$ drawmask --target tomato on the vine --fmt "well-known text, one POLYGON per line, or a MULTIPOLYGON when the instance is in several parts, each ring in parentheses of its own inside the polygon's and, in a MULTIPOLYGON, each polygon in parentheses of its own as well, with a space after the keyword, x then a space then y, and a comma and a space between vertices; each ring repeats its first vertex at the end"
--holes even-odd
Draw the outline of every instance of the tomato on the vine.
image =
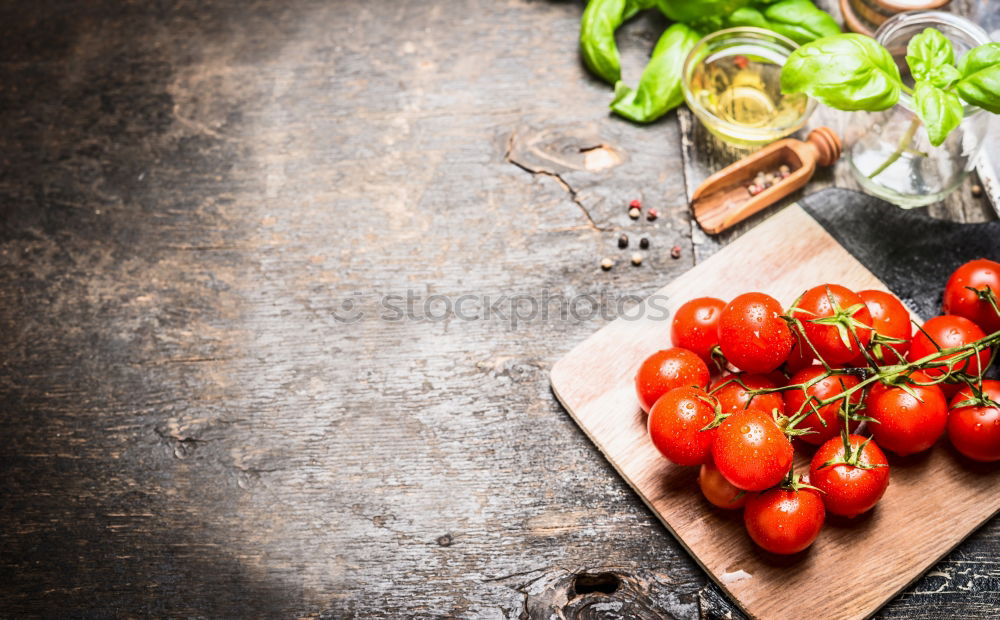
POLYGON ((874 442, 858 435, 848 435, 852 454, 846 456, 842 437, 831 438, 819 448, 811 461, 809 483, 823 491, 823 501, 828 512, 838 515, 852 517, 870 510, 880 500, 889 484, 889 466, 885 455, 874 442))
MULTIPOLYGON (((857 292, 871 315, 872 326, 876 334, 893 339, 903 340, 905 342, 872 343, 872 355, 879 364, 894 364, 901 363, 909 349, 913 329, 909 312, 899 299, 887 292, 876 290, 865 290, 857 292), (894 352, 885 349, 890 347, 894 352)), ((859 366, 868 365, 863 355, 854 359, 854 365, 859 366)))
POLYGON ((819 493, 814 490, 805 487, 795 490, 789 490, 781 488, 772 489, 749 499, 745 507, 744 518, 746 528, 750 536, 756 544, 770 552, 778 554, 791 554, 799 552, 810 546, 820 534, 825 517, 825 508, 819 493))
POLYGON ((638 398, 643 411, 649 412, 656 400, 673 388, 688 386, 706 387, 710 378, 708 367, 697 355, 685 349, 672 348, 655 352, 643 362, 638 371, 635 379, 638 398))
POLYGON ((752 408, 767 412, 777 409, 779 413, 784 413, 784 402, 780 393, 776 392, 754 395, 749 394, 749 390, 768 389, 779 387, 769 376, 744 373, 737 373, 721 377, 711 387, 712 393, 718 401, 723 413, 731 413, 752 408))
POLYGON ((794 342, 793 334, 782 316, 782 308, 779 302, 772 297, 762 293, 752 292, 737 296, 723 309, 718 326, 720 347, 727 360, 742 371, 763 374, 776 369, 786 360, 794 342))
POLYGON ((1000 330, 1000 317, 989 303, 967 287, 971 287, 983 292, 988 287, 996 296, 1000 298, 1000 263, 986 259, 969 261, 955 270, 948 281, 944 292, 943 307, 945 313, 964 317, 974 322, 987 333, 993 333, 1000 330))
MULTIPOLYGON (((931 447, 943 433, 947 422, 948 406, 944 394, 937 385, 923 385, 907 384, 908 392, 901 387, 876 382, 866 400, 867 415, 875 419, 869 426, 876 442, 882 447, 902 456, 923 451, 931 447)), ((933 380, 926 374, 918 371, 909 376, 914 382, 925 383, 933 380)))
POLYGON ((861 354, 861 349, 868 346, 871 336, 871 314, 859 295, 842 286, 834 284, 825 284, 808 289, 799 299, 793 312, 793 316, 802 322, 805 334, 821 358, 830 364, 840 364, 848 362, 861 354), (850 332, 852 326, 856 337, 850 332))
POLYGON ((792 349, 785 363, 785 368, 788 373, 793 374, 818 362, 813 352, 805 342, 797 340, 793 345, 792 349))
POLYGON ((997 405, 1000 401, 1000 380, 983 380, 982 385, 982 394, 988 401, 962 405, 973 399, 973 391, 966 385, 952 400, 950 413, 948 419, 947 430, 950 441, 959 452, 974 460, 988 462, 1000 460, 1000 409, 997 405))
POLYGON ((726 303, 720 299, 709 297, 703 297, 690 300, 678 308, 672 321, 671 332, 672 343, 675 347, 679 347, 692 351, 707 363, 711 362, 712 349, 719 344, 718 327, 719 318, 726 303))
POLYGON ((704 464, 709 458, 715 429, 702 430, 714 420, 715 416, 713 399, 702 389, 694 387, 679 387, 671 390, 658 399, 650 410, 648 420, 648 432, 653 444, 665 458, 676 464, 690 466, 704 464))
POLYGON ((724 478, 710 458, 706 463, 702 465, 699 473, 698 482, 705 498, 715 506, 725 509, 736 509, 741 508, 746 504, 749 494, 734 486, 724 478))
MULTIPOLYGON (((823 366, 815 365, 795 373, 789 380, 789 384, 807 384, 814 382, 805 389, 790 389, 783 392, 785 414, 792 417, 801 411, 812 411, 809 415, 796 425, 796 429, 814 431, 798 437, 802 440, 813 445, 819 445, 838 434, 844 428, 839 412, 845 404, 845 398, 840 398, 833 402, 822 406, 815 405, 819 401, 834 397, 861 383, 856 376, 849 374, 835 374, 819 379, 826 371, 823 366)), ((851 404, 860 403, 862 395, 861 390, 856 390, 848 399, 851 404)), ((858 422, 850 420, 851 430, 858 426, 858 422)))
MULTIPOLYGON (((952 315, 943 315, 932 318, 922 325, 923 330, 914 335, 908 357, 911 362, 919 360, 942 349, 947 349, 966 345, 985 337, 985 333, 975 323, 963 317, 952 315)), ((973 355, 964 361, 955 365, 955 370, 973 376, 980 375, 980 367, 985 368, 990 360, 990 348, 985 348, 978 355, 973 355)), ((960 354, 956 353, 943 357, 935 366, 925 370, 926 374, 934 379, 946 373, 948 368, 945 362, 960 354)), ((942 389, 953 392, 958 389, 954 385, 946 387, 942 383, 942 389)))
POLYGON ((752 409, 731 414, 718 426, 712 446, 712 458, 720 472, 730 483, 742 490, 761 491, 777 484, 786 476, 792 463, 793 447, 770 413, 752 409))

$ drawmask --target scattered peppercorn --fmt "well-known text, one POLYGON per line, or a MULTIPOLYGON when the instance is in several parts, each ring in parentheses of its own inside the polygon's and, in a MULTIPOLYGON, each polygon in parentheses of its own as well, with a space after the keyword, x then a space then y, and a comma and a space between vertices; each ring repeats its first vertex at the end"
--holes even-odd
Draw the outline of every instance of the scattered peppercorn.
POLYGON ((983 193, 983 189, 981 185, 977 184, 973 184, 971 188, 971 193, 973 197, 981 197, 983 193))
POLYGON ((618 247, 622 249, 627 248, 629 243, 629 237, 625 234, 621 234, 618 240, 618 247))
POLYGON ((641 265, 643 258, 641 254, 637 253, 633 253, 631 257, 631 261, 633 265, 637 266, 641 265))
POLYGON ((649 239, 645 237, 644 237, 640 239, 639 247, 642 249, 648 249, 650 244, 649 239))
POLYGON ((658 211, 654 208, 652 208, 648 210, 647 215, 647 220, 652 221, 656 220, 657 219, 659 215, 658 211))
POLYGON ((602 270, 607 271, 611 269, 615 265, 611 258, 604 258, 600 264, 602 270))
POLYGON ((629 210, 628 214, 630 218, 634 220, 639 218, 640 216, 640 210, 634 207, 629 210))
POLYGON ((671 252, 671 258, 676 259, 680 258, 681 254, 681 247, 678 245, 676 245, 672 247, 671 252))
POLYGON ((633 199, 629 204, 630 208, 636 208, 641 209, 642 206, 641 201, 637 199, 633 199))

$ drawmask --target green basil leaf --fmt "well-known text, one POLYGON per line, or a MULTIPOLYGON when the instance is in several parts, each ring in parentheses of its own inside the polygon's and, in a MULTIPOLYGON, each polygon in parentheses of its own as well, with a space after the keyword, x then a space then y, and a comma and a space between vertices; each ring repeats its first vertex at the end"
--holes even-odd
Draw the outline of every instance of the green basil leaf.
POLYGON ((767 29, 771 29, 770 23, 766 19, 761 11, 752 7, 742 7, 733 12, 726 21, 727 26, 734 27, 755 27, 767 29))
POLYGON ((710 16, 726 16, 739 8, 750 4, 750 0, 657 0, 656 4, 662 13, 675 22, 690 23, 710 16))
POLYGON ((1000 43, 989 43, 972 49, 961 58, 958 69, 962 76, 956 86, 956 90, 962 99, 971 104, 989 111, 995 114, 1000 114, 1000 43))
POLYGON ((938 30, 931 28, 927 28, 920 33, 910 39, 907 48, 906 61, 910 69, 915 81, 929 81, 939 86, 944 86, 934 77, 938 77, 939 69, 944 66, 954 65, 954 51, 951 42, 938 30))
POLYGON ((827 13, 819 9, 809 0, 785 0, 769 5, 763 14, 770 25, 770 29, 791 39, 797 43, 803 44, 828 36, 839 34, 841 30, 836 21, 827 13))
POLYGON ((700 38, 697 32, 685 24, 677 23, 670 26, 660 38, 635 90, 631 89, 622 82, 618 82, 614 99, 610 106, 615 113, 636 122, 647 123, 657 119, 678 105, 683 101, 681 78, 685 58, 700 38))
POLYGON ((925 125, 932 146, 939 146, 944 142, 950 132, 961 123, 963 116, 963 104, 957 95, 952 92, 946 91, 927 81, 918 81, 915 86, 913 99, 916 112, 925 125))
POLYGON ((850 33, 829 36, 801 46, 792 53, 784 65, 781 76, 782 91, 786 93, 803 92, 832 107, 844 110, 882 110, 894 106, 898 100, 902 86, 899 71, 890 53, 873 39, 863 35, 850 33))
POLYGON ((620 63, 618 50, 614 36, 615 32, 621 25, 639 11, 653 6, 656 0, 590 0, 585 8, 581 21, 579 38, 581 54, 586 65, 595 75, 612 84, 616 83, 620 78, 620 63))

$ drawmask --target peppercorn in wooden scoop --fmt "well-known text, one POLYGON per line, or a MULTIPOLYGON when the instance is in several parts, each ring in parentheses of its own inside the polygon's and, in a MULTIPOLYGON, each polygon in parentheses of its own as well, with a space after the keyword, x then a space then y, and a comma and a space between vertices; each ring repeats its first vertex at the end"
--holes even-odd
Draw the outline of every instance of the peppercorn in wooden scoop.
POLYGON ((692 207, 695 218, 703 229, 710 234, 719 233, 778 201, 806 184, 813 175, 817 166, 830 166, 840 158, 842 142, 834 131, 824 126, 811 131, 806 142, 789 138, 775 142, 710 176, 692 194, 692 207))

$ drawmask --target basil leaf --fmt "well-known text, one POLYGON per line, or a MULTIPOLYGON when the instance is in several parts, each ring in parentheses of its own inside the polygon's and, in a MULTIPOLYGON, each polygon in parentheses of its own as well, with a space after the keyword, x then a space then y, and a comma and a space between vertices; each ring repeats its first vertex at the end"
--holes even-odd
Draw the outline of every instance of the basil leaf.
POLYGON ((910 69, 915 81, 928 81, 939 87, 946 88, 959 78, 959 73, 954 66, 954 50, 952 44, 939 30, 928 28, 919 34, 911 38, 907 48, 906 61, 910 69))
POLYGON ((581 54, 586 65, 595 75, 612 84, 620 80, 620 64, 619 55, 614 36, 615 31, 626 21, 639 11, 653 6, 655 0, 590 0, 582 14, 579 39, 581 54))
POLYGON ((656 4, 662 13, 670 19, 676 22, 689 23, 708 17, 717 16, 726 16, 739 8, 750 4, 750 0, 657 0, 656 4))
POLYGON ((783 68, 781 76, 782 91, 786 93, 803 92, 832 107, 844 110, 882 110, 891 107, 898 101, 902 84, 899 71, 890 53, 873 39, 859 34, 850 33, 830 36, 801 46, 790 55, 783 68))
POLYGON ((726 21, 728 27, 755 27, 767 29, 771 29, 770 24, 764 16, 763 13, 756 8, 750 7, 742 7, 733 12, 726 21))
POLYGON ((958 69, 962 76, 956 86, 956 90, 963 100, 967 102, 996 114, 1000 114, 1000 43, 990 43, 974 48, 964 55, 959 62, 958 69))
POLYGON ((824 37, 838 34, 842 31, 836 21, 827 13, 819 9, 809 0, 783 0, 769 6, 763 13, 770 25, 770 29, 791 39, 797 43, 802 44, 824 37))
POLYGON ((678 105, 683 101, 681 78, 685 58, 701 37, 697 32, 685 24, 677 23, 669 27, 660 38, 635 90, 630 88, 622 82, 617 82, 615 96, 610 106, 614 112, 633 121, 643 123, 654 121, 678 105))
POLYGON ((927 81, 918 81, 915 86, 913 99, 916 113, 924 123, 932 146, 939 146, 944 142, 950 132, 961 123, 963 116, 963 105, 958 96, 952 92, 946 91, 927 81))

